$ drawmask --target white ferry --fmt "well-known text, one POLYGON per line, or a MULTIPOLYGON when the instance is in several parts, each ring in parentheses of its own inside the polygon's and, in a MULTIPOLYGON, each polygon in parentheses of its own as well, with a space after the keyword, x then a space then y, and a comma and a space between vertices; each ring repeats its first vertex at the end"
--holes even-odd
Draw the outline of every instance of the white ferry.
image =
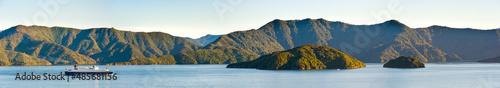
POLYGON ((65 69, 65 75, 70 75, 85 74, 112 74, 113 72, 114 71, 109 71, 109 69, 105 68, 107 69, 99 69, 99 68, 95 66, 89 67, 77 67, 77 65, 74 65, 74 66, 73 70, 69 70, 65 69))

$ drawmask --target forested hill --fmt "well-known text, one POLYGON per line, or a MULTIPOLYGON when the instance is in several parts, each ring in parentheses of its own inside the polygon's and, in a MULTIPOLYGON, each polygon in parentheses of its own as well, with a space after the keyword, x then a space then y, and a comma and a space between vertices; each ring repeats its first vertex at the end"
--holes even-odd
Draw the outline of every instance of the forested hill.
POLYGON ((123 62, 132 60, 138 58, 154 58, 165 55, 197 50, 201 46, 194 43, 181 37, 177 37, 166 33, 154 32, 147 33, 143 32, 133 32, 117 30, 113 28, 95 28, 82 30, 73 28, 58 27, 30 26, 18 25, 5 30, 0 33, 0 51, 9 52, 5 57, 0 59, 0 63, 7 65, 12 65, 24 63, 43 62, 47 61, 53 64, 93 64, 100 63, 123 62))
POLYGON ((233 47, 245 51, 261 55, 277 51, 294 48, 295 47, 308 44, 325 45, 345 51, 349 54, 363 62, 386 62, 391 59, 403 55, 415 57, 419 58, 422 62, 444 62, 467 61, 475 61, 500 55, 500 34, 499 30, 486 30, 468 29, 452 28, 441 26, 433 26, 426 28, 410 28, 396 20, 390 20, 382 23, 370 25, 356 25, 335 21, 330 21, 322 19, 305 19, 301 20, 274 20, 257 29, 245 31, 238 31, 223 36, 203 48, 209 49, 218 46, 233 47))

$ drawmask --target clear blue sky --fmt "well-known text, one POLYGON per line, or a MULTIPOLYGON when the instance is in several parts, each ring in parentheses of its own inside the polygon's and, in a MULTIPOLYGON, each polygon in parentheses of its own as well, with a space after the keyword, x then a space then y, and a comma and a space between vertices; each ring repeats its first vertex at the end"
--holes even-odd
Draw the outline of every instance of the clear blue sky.
POLYGON ((500 0, 340 0, 336 1, 330 0, 222 0, 152 0, 150 1, 144 0, 40 0, 0 0, 0 31, 19 24, 28 25, 59 26, 79 28, 83 29, 99 27, 113 27, 120 30, 141 31, 149 32, 154 31, 159 31, 168 33, 176 36, 197 38, 207 34, 224 34, 239 30, 243 30, 256 29, 270 21, 277 19, 287 20, 311 18, 313 19, 322 18, 332 21, 340 21, 353 24, 373 24, 382 22, 391 19, 395 19, 413 28, 424 27, 435 25, 439 25, 462 28, 472 28, 485 29, 500 28, 500 0))

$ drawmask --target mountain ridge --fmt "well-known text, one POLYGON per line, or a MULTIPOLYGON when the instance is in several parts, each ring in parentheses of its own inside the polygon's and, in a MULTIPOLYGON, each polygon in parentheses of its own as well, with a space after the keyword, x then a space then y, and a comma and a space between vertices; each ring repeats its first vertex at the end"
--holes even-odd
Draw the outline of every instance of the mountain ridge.
MULTIPOLYGON (((221 36, 221 38, 204 47, 204 48, 216 46, 229 46, 255 53, 261 55, 276 51, 287 49, 302 45, 310 44, 323 45, 327 45, 334 48, 343 50, 344 49, 349 49, 341 46, 344 45, 357 46, 353 51, 357 53, 350 52, 350 54, 364 62, 385 62, 398 56, 404 55, 416 57, 425 62, 449 62, 462 61, 461 55, 466 58, 463 60, 477 60, 477 58, 472 58, 471 54, 464 54, 469 53, 478 54, 473 52, 453 52, 450 50, 443 51, 439 49, 443 46, 431 41, 439 32, 434 31, 441 31, 433 28, 431 25, 430 29, 422 30, 418 28, 410 28, 396 20, 391 20, 380 23, 369 25, 352 25, 336 21, 334 22, 320 19, 287 20, 287 21, 276 19, 259 28, 246 31, 240 31, 234 32, 221 36), (360 41, 355 41, 355 38, 359 40, 361 36, 369 40, 369 43, 355 44, 351 44, 360 41), (375 54, 362 55, 367 53, 377 53, 375 54), (371 59, 369 58, 381 58, 379 59, 371 59), (246 41, 239 42, 242 40, 248 40, 246 41), (363 35, 355 35, 357 34, 365 34, 363 35), (458 55, 453 53, 459 53, 458 55)), ((487 42, 488 46, 495 48, 499 46, 498 41, 491 42, 487 42)), ((486 37, 498 38, 498 36, 488 35, 489 36, 480 36, 481 38, 486 37)), ((487 56, 493 56, 500 53, 491 53, 483 55, 487 56)), ((488 31, 489 35, 494 32, 488 31)), ((483 30, 474 30, 478 32, 483 30)), ((353 50, 344 50, 349 52, 353 50)))

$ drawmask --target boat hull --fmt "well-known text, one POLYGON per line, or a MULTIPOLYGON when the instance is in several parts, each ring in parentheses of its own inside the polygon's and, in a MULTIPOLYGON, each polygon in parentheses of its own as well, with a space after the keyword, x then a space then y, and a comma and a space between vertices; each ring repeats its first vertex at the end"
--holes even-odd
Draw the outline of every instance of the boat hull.
POLYGON ((111 74, 114 72, 109 71, 111 72, 70 72, 66 71, 65 74, 66 75, 72 75, 85 74, 111 74))

